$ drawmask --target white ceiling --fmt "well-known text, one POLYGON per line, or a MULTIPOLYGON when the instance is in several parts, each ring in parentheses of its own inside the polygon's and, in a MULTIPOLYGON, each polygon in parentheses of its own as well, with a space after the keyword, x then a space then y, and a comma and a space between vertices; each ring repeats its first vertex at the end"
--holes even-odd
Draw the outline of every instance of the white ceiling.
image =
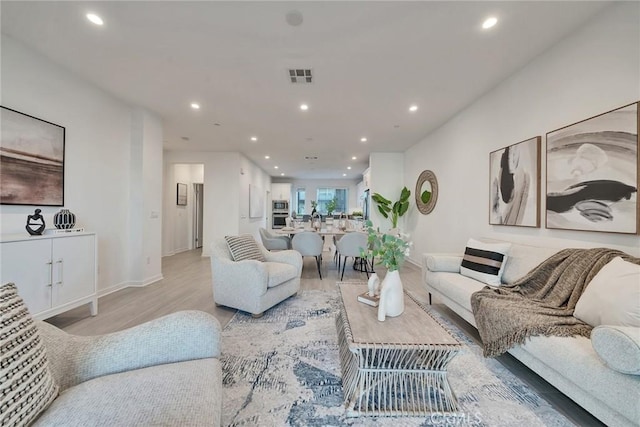
POLYGON ((284 172, 288 178, 344 178, 357 179, 367 165, 370 151, 405 151, 466 106, 598 13, 608 2, 577 1, 485 2, 481 1, 379 2, 224 2, 150 1, 72 2, 63 1, 19 2, 1 1, 1 30, 125 101, 155 111, 164 121, 165 149, 174 150, 240 151, 275 177, 284 172), (296 85, 289 83, 287 68, 313 68, 316 81, 310 85, 296 85), (293 9, 302 12, 303 24, 291 27, 284 16, 293 9), (86 21, 85 14, 91 10, 102 17, 106 24, 100 28, 86 21), (482 21, 491 14, 500 20, 490 32, 481 29, 482 21), (412 102, 420 106, 416 113, 407 112, 412 102), (304 113, 298 107, 302 101, 311 107, 304 113), (193 111, 189 103, 198 102, 202 109, 193 111), (304 160, 304 156, 318 156, 314 162, 304 160), (359 142, 364 135, 369 142, 359 142))

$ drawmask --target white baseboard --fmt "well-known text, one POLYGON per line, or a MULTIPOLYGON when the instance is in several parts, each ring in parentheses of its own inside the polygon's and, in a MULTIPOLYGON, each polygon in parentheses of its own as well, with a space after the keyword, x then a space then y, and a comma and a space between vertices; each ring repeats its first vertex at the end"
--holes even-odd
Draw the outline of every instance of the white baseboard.
POLYGON ((122 282, 118 284, 102 289, 98 290, 97 294, 98 298, 102 297, 126 288, 131 287, 144 287, 163 279, 163 274, 159 274, 148 278, 143 281, 138 281, 122 282))
POLYGON ((121 283, 102 289, 98 289, 97 295, 98 297, 102 297, 118 291, 125 288, 131 286, 131 282, 121 282, 121 283))

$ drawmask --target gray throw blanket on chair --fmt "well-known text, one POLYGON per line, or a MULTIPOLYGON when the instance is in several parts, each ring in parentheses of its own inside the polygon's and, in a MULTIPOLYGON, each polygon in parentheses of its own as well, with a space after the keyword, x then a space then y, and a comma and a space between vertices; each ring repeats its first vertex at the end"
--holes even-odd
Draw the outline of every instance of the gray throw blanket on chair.
POLYGON ((593 249, 565 249, 550 257, 523 277, 512 284, 494 288, 486 287, 472 294, 471 303, 474 316, 483 345, 485 357, 493 357, 503 353, 516 344, 522 344, 530 336, 542 335, 571 336, 580 335, 589 337, 592 327, 573 317, 574 307, 587 285, 600 269, 615 257, 620 256, 627 261, 640 264, 640 258, 635 258, 623 252, 606 248, 593 249))

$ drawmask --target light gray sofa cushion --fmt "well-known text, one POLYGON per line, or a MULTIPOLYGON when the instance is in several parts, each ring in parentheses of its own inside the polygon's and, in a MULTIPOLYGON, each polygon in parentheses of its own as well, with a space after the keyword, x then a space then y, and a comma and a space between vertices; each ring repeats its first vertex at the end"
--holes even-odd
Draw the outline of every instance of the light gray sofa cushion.
POLYGON ((512 283, 524 276, 530 271, 551 256, 559 251, 559 249, 526 245, 513 243, 509 251, 508 256, 502 277, 503 283, 512 283))
POLYGON ((33 426, 60 427, 111 426, 125 427, 132 426, 212 426, 220 424, 221 415, 222 375, 220 362, 213 358, 169 364, 165 364, 101 377, 82 383, 63 392, 33 426))
POLYGON ((624 374, 640 375, 640 327, 606 326, 602 325, 593 329, 591 336, 592 345, 596 353, 608 367, 624 374))
POLYGON ((294 265, 277 262, 265 262, 264 264, 267 270, 268 274, 268 278, 267 287, 271 288, 282 284, 289 280, 296 278, 298 272, 296 267, 294 265))
POLYGON ((482 289, 486 286, 484 283, 469 278, 457 273, 446 272, 430 273, 428 271, 427 276, 428 283, 435 289, 466 309, 472 312, 471 305, 470 296, 472 293, 482 289), (438 276, 436 280, 430 280, 431 275, 438 276))

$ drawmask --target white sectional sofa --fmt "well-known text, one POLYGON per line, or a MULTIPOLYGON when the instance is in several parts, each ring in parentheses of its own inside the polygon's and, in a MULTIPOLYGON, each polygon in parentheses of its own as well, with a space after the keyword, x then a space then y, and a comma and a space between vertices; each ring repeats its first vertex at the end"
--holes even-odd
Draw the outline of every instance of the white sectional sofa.
MULTIPOLYGON (((596 353, 589 338, 581 337, 551 337, 538 336, 528 339, 525 344, 513 347, 509 353, 574 401, 603 422, 611 426, 640 426, 640 376, 620 373, 606 366, 596 353)), ((433 296, 475 327, 476 325, 471 306, 471 294, 487 286, 485 284, 460 274, 462 255, 440 254, 427 254, 423 256, 423 278, 430 300, 433 296)), ((523 276, 540 263, 559 250, 555 248, 531 246, 516 243, 512 243, 502 278, 503 283, 511 283, 523 276)))

